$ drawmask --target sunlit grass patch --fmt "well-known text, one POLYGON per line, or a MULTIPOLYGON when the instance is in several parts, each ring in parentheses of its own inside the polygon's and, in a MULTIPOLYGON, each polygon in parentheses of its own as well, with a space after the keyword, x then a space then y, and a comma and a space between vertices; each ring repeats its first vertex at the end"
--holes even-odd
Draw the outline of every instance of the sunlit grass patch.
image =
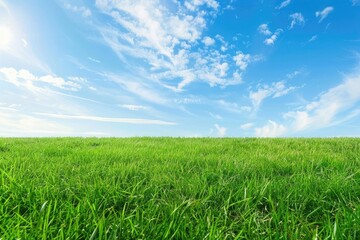
POLYGON ((233 239, 360 239, 360 139, 210 139, 146 138, 112 139, 53 138, 49 139, 0 139, 0 239, 116 239, 233 239))

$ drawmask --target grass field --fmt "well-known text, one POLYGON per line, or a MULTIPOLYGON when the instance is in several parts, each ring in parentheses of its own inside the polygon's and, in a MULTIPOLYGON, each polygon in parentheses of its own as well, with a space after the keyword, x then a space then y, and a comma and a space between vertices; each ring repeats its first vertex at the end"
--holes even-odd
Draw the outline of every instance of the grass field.
POLYGON ((139 138, 117 139, 50 138, 46 139, 0 139, 0 239, 204 239, 360 239, 360 139, 205 139, 157 138, 139 138))

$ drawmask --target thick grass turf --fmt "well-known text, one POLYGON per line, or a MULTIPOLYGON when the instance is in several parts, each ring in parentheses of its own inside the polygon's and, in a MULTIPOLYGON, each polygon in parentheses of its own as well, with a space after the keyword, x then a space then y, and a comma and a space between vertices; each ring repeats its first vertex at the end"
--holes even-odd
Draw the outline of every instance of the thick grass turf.
POLYGON ((97 139, 69 138, 52 138, 48 139, 0 139, 0 239, 218 239, 360 239, 360 139, 200 139, 162 138, 97 139))

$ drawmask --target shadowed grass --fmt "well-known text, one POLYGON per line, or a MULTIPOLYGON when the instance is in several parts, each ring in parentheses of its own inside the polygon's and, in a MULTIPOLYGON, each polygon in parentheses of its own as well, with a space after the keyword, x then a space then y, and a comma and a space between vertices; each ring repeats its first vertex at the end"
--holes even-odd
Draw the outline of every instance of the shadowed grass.
POLYGON ((360 139, 210 139, 152 138, 104 139, 62 138, 36 139, 0 139, 0 238, 5 239, 213 239, 360 239, 360 139))

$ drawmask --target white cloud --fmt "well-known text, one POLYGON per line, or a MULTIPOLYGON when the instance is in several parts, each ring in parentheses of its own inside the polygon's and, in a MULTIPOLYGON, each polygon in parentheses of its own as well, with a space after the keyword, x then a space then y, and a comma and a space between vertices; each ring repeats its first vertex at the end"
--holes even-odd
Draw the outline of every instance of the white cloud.
POLYGON ((87 83, 88 82, 86 78, 76 76, 75 76, 68 77, 69 80, 80 83, 87 83))
POLYGON ((36 76, 27 70, 23 69, 19 70, 19 71, 13 68, 0 68, 0 72, 5 78, 0 79, 11 83, 19 87, 20 86, 24 87, 30 90, 35 90, 43 87, 45 83, 54 87, 66 90, 74 91, 78 91, 81 87, 81 85, 72 81, 65 81, 63 78, 52 75, 36 76), (41 85, 39 87, 33 84, 41 85))
POLYGON ((157 0, 151 1, 132 1, 128 0, 119 2, 103 0, 97 0, 96 3, 100 10, 112 16, 114 20, 126 30, 121 33, 121 38, 120 47, 132 55, 137 54, 142 54, 140 51, 146 49, 145 54, 152 54, 147 58, 150 64, 154 64, 149 57, 152 57, 158 60, 161 56, 168 57, 171 63, 174 57, 175 46, 180 45, 181 41, 192 42, 196 41, 201 35, 202 31, 206 25, 203 13, 199 13, 194 16, 185 14, 181 15, 172 13, 157 0), (135 44, 139 47, 130 46, 135 44))
POLYGON ((209 115, 215 119, 222 120, 223 119, 222 116, 221 116, 218 114, 214 114, 210 112, 209 111, 209 115))
POLYGON ((170 122, 166 121, 149 119, 129 118, 120 118, 100 117, 96 116, 76 115, 67 115, 61 114, 41 113, 35 113, 38 115, 45 116, 53 118, 61 119, 80 120, 94 121, 101 122, 122 123, 135 124, 139 124, 160 125, 176 125, 176 123, 174 122, 170 122))
POLYGON ((230 112, 239 113, 246 113, 251 112, 251 109, 253 109, 249 106, 239 106, 237 103, 233 102, 229 102, 222 99, 217 101, 216 100, 216 104, 222 109, 230 112))
POLYGON ((227 70, 228 72, 229 67, 228 63, 224 62, 225 63, 218 64, 216 67, 216 69, 220 72, 217 74, 221 77, 225 77, 227 74, 227 70))
POLYGON ((302 70, 296 70, 290 73, 286 74, 286 76, 288 79, 292 79, 299 75, 303 73, 302 70))
POLYGON ((267 45, 273 45, 282 31, 284 30, 280 29, 277 29, 275 33, 270 37, 264 40, 264 43, 267 45))
POLYGON ((27 47, 28 45, 28 41, 27 43, 26 39, 22 38, 21 40, 23 47, 27 47))
POLYGON ((174 99, 174 103, 181 104, 198 104, 202 103, 201 99, 197 98, 184 98, 180 99, 174 99))
POLYGON ((218 136, 223 137, 226 135, 227 128, 219 126, 220 125, 216 124, 214 126, 216 129, 218 136))
POLYGON ((120 85, 123 89, 144 99, 148 101, 163 105, 166 105, 168 101, 164 97, 159 94, 157 90, 145 83, 140 79, 137 77, 133 75, 119 75, 111 74, 105 73, 107 74, 103 74, 104 77, 120 85))
POLYGON ((321 11, 317 11, 315 14, 315 16, 320 18, 319 21, 319 23, 323 21, 334 9, 332 6, 329 6, 325 8, 321 11))
POLYGON ((281 9, 288 6, 291 2, 291 0, 286 0, 282 2, 281 3, 280 5, 275 8, 279 10, 281 9))
POLYGON ((205 36, 202 41, 206 46, 210 46, 214 44, 215 44, 215 40, 213 38, 206 36, 205 36))
POLYGON ((264 126, 259 128, 255 128, 255 135, 261 137, 274 137, 281 136, 287 133, 294 133, 308 130, 312 130, 324 128, 332 126, 337 126, 360 115, 360 110, 357 104, 360 102, 360 74, 358 70, 355 74, 345 76, 343 82, 329 89, 321 94, 313 101, 294 111, 290 111, 284 114, 283 116, 286 121, 285 125, 270 121, 264 126))
POLYGON ((255 128, 255 135, 258 137, 278 137, 283 135, 287 132, 287 128, 283 125, 277 123, 273 121, 269 120, 267 124, 260 128, 255 128))
POLYGON ((19 111, 18 108, 19 108, 23 105, 20 104, 18 104, 10 103, 12 104, 0 102, 0 109, 8 111, 19 111))
POLYGON ((240 51, 236 53, 238 54, 234 56, 233 59, 235 61, 236 65, 240 67, 240 69, 244 71, 247 67, 251 60, 251 58, 250 54, 245 54, 240 51))
POLYGON ((56 87, 59 88, 67 90, 76 91, 80 89, 82 87, 77 83, 69 81, 65 81, 63 78, 54 76, 52 75, 45 75, 35 79, 39 80, 38 81, 47 83, 56 87))
POLYGON ((247 123, 243 124, 239 127, 244 130, 248 130, 252 128, 253 128, 254 124, 255 123, 247 123))
MULTIPOLYGON (((264 44, 269 45, 273 45, 279 36, 283 29, 280 28, 278 29, 273 33, 270 30, 268 26, 268 24, 261 24, 258 28, 259 33, 260 33, 266 36, 271 36, 264 40, 264 44)), ((262 58, 261 56, 260 58, 262 58)))
POLYGON ((220 50, 224 52, 227 51, 228 47, 224 45, 220 47, 220 50))
POLYGON ((249 96, 250 99, 253 105, 253 108, 256 112, 260 106, 264 99, 269 98, 267 97, 277 98, 286 95, 292 91, 296 89, 296 87, 290 86, 292 87, 288 87, 284 84, 287 82, 283 81, 278 81, 280 82, 275 82, 270 86, 267 85, 259 86, 257 90, 255 91, 250 91, 249 96))
POLYGON ((126 104, 121 104, 123 105, 118 105, 121 107, 132 111, 147 110, 148 108, 148 107, 140 105, 126 104))
POLYGON ((93 14, 92 13, 90 9, 83 6, 80 7, 66 3, 65 6, 65 8, 72 11, 78 13, 76 12, 80 12, 81 13, 83 17, 89 17, 93 14))
POLYGON ((313 35, 308 41, 309 43, 315 41, 317 39, 317 35, 313 35))
POLYGON ((249 94, 249 97, 252 102, 254 109, 257 110, 264 99, 270 96, 271 94, 271 90, 267 89, 259 89, 255 92, 252 92, 252 90, 249 94))
POLYGON ((191 1, 186 1, 184 4, 186 8, 192 11, 197 11, 199 6, 203 5, 207 5, 209 7, 215 9, 213 10, 217 10, 219 6, 219 3, 217 1, 213 0, 189 0, 191 1))
POLYGON ((216 37, 215 38, 219 41, 220 41, 222 45, 221 44, 220 50, 223 52, 227 51, 229 47, 229 43, 226 41, 225 41, 224 37, 218 34, 214 36, 216 37))
POLYGON ((241 111, 246 112, 251 112, 252 108, 249 106, 241 106, 240 109, 241 111))
POLYGON ((222 53, 228 49, 228 43, 219 35, 214 36, 221 44, 221 49, 199 47, 199 42, 203 41, 207 45, 212 45, 215 40, 211 36, 203 37, 203 33, 207 26, 207 22, 216 16, 209 13, 217 10, 219 4, 213 0, 198 0, 181 2, 170 1, 165 3, 159 0, 147 1, 143 0, 135 1, 128 0, 119 2, 107 0, 97 0, 96 5, 102 12, 109 15, 113 20, 113 24, 103 25, 98 27, 105 42, 117 55, 121 62, 127 65, 127 69, 137 74, 141 73, 141 78, 146 82, 153 85, 157 84, 176 92, 181 92, 186 86, 195 81, 203 81, 213 87, 217 86, 224 87, 241 83, 241 73, 236 69, 231 55, 222 53), (137 62, 137 64, 129 64, 129 62, 137 62))
POLYGON ((289 16, 292 19, 289 29, 291 29, 296 25, 302 25, 302 27, 305 23, 305 21, 303 15, 300 13, 294 13, 289 16))
POLYGON ((349 110, 358 102, 360 101, 360 75, 347 76, 344 82, 328 90, 319 96, 319 100, 308 103, 302 110, 288 112, 284 115, 285 119, 289 119, 292 120, 292 128, 296 131, 301 131, 307 129, 327 127, 337 122, 341 122, 352 116, 357 111, 346 112, 349 110))
POLYGON ((88 61, 89 60, 96 63, 101 63, 101 61, 91 57, 88 57, 88 61))
POLYGON ((258 31, 262 34, 266 35, 267 36, 272 34, 272 33, 269 29, 268 24, 262 24, 258 27, 258 31))

